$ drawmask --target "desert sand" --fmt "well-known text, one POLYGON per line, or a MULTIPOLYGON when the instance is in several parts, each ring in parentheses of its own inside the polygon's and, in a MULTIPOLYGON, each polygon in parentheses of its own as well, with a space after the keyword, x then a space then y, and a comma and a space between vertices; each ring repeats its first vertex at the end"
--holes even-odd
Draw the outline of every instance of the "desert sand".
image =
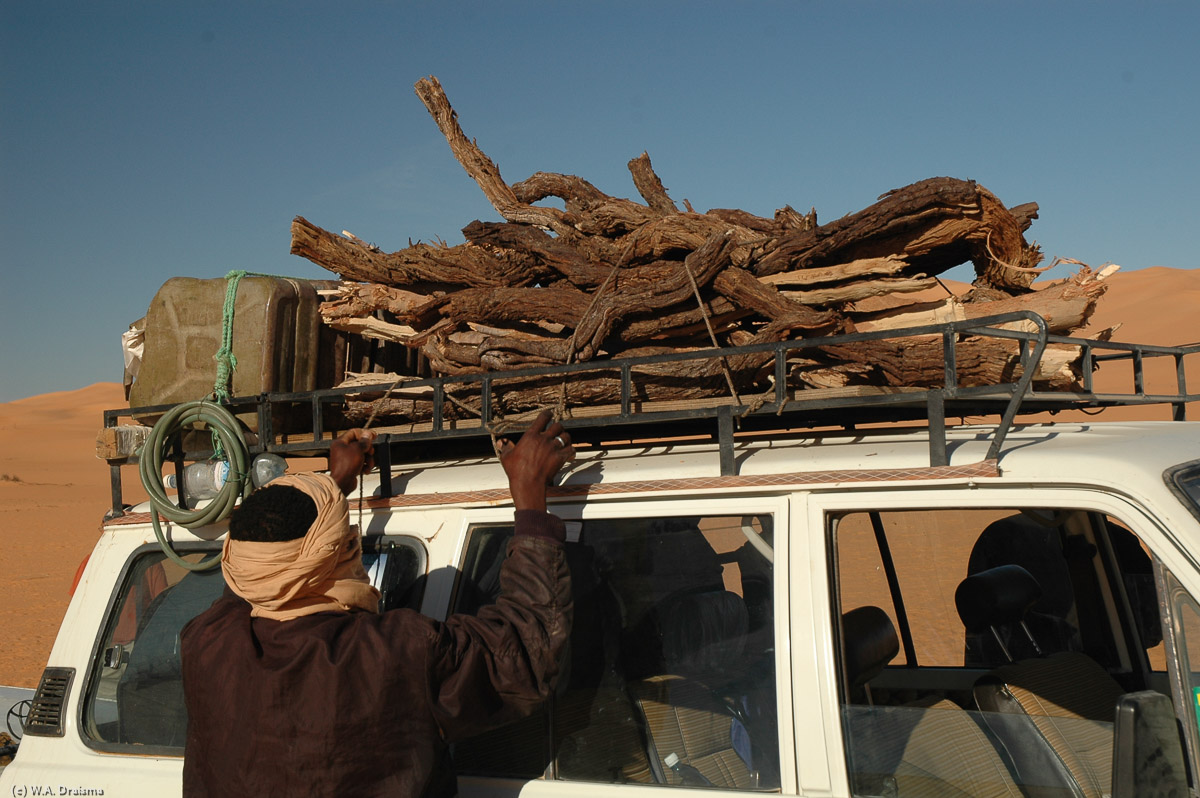
MULTIPOLYGON (((95 457, 95 437, 103 422, 102 411, 126 405, 119 383, 101 383, 74 390, 0 404, 0 522, 5 548, 0 561, 0 626, 5 632, 5 644, 0 650, 0 684, 34 687, 46 662, 67 603, 74 574, 95 543, 103 515, 111 504, 107 464, 95 457)), ((1196 310, 1200 305, 1200 271, 1157 267, 1115 274, 1088 330, 1123 324, 1114 339, 1175 345, 1200 341, 1196 310)), ((1169 411, 1162 406, 1144 409, 1110 410, 1090 421, 1137 418, 1168 419, 1169 411)), ((1191 392, 1200 391, 1200 357, 1189 361, 1191 392)), ((126 475, 126 501, 141 501, 135 473, 126 475)), ((114 330, 114 374, 119 374, 121 363, 114 330)), ((1174 377, 1156 370, 1152 390, 1158 380, 1174 377)), ((1200 418, 1200 408, 1195 408, 1191 417, 1200 418)), ((1122 388, 1132 385, 1126 374, 1122 388)))

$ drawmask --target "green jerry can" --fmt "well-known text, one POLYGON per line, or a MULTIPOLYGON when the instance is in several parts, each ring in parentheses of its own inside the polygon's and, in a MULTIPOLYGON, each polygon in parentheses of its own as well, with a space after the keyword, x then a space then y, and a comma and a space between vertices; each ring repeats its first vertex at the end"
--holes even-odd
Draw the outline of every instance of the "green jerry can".
MULTIPOLYGON (((282 277, 244 276, 238 283, 232 318, 232 351, 237 361, 228 390, 232 397, 254 396, 262 393, 310 391, 316 389, 319 349, 319 297, 312 282, 282 277)), ((145 343, 141 369, 128 394, 131 408, 187 402, 212 397, 218 368, 215 356, 222 346, 228 280, 178 277, 168 280, 155 295, 145 316, 145 343)), ((237 415, 250 430, 257 430, 257 419, 252 412, 237 415)), ((138 416, 140 423, 152 423, 154 417, 138 416)))

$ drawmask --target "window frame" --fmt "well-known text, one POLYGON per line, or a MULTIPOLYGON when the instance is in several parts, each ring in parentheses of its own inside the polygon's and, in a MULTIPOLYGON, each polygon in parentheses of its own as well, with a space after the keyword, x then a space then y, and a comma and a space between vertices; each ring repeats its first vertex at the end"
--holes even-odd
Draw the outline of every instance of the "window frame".
MULTIPOLYGON (((788 641, 790 624, 788 598, 789 588, 787 570, 789 539, 792 535, 790 497, 787 493, 734 493, 702 499, 689 495, 642 497, 620 500, 596 500, 584 504, 574 503, 552 504, 548 510, 568 524, 568 539, 578 540, 579 531, 572 533, 572 523, 627 518, 665 518, 685 516, 773 515, 774 528, 773 583, 775 658, 775 683, 781 790, 783 794, 796 793, 794 753, 795 749, 791 669, 792 655, 788 641)), ((573 794, 607 796, 614 790, 644 790, 681 789, 664 785, 619 784, 556 778, 557 762, 555 757, 540 778, 525 780, 515 777, 483 776, 460 773, 458 779, 461 794, 494 793, 500 785, 511 785, 523 795, 559 796, 567 789, 573 794)), ((471 533, 476 527, 512 524, 512 508, 480 508, 465 511, 462 530, 455 553, 454 567, 459 570, 464 565, 471 533)), ((707 795, 759 795, 763 793, 705 787, 707 795)), ((445 604, 445 612, 449 612, 457 595, 457 585, 445 604)))
POLYGON ((1160 559, 1152 553, 1156 585, 1158 589, 1160 617, 1163 622, 1163 633, 1167 657, 1167 665, 1171 697, 1176 708, 1178 721, 1182 727, 1187 750, 1184 755, 1193 780, 1200 778, 1200 731, 1200 714, 1194 713, 1189 717, 1180 712, 1180 707, 1193 706, 1192 684, 1189 658, 1181 615, 1186 603, 1194 612, 1200 609, 1200 603, 1188 589, 1160 559))
POLYGON ((1200 490, 1194 492, 1185 487, 1183 482, 1192 478, 1200 478, 1200 460, 1193 460, 1172 467, 1163 472, 1164 482, 1170 490, 1196 519, 1200 522, 1200 490))
MULTIPOLYGON (((100 676, 105 645, 119 621, 119 613, 136 564, 147 555, 162 554, 162 547, 156 543, 145 543, 129 552, 111 591, 102 616, 103 620, 92 643, 88 670, 81 686, 75 717, 81 741, 91 750, 108 754, 166 757, 182 760, 183 747, 112 742, 98 739, 92 735, 87 716, 94 689, 98 688, 97 682, 100 676)), ((172 547, 181 556, 194 553, 211 554, 220 552, 223 540, 175 542, 172 547)))

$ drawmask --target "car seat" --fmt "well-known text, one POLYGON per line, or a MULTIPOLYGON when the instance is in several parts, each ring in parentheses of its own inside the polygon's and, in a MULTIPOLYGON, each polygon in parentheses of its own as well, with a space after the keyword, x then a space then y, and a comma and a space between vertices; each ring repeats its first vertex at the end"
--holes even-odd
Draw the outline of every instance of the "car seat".
POLYGON ((206 609, 220 597, 225 585, 220 569, 205 571, 191 571, 174 585, 163 590, 149 606, 143 615, 129 654, 128 663, 118 683, 118 739, 120 743, 181 747, 185 741, 187 715, 184 700, 179 644, 181 629, 195 616, 206 609))
POLYGON ((1017 798, 1021 796, 1071 796, 1063 780, 1051 781, 1058 789, 1023 789, 992 741, 971 714, 947 698, 932 695, 898 706, 876 706, 871 700, 869 684, 899 652, 899 642, 894 625, 885 611, 875 606, 863 606, 842 615, 843 671, 844 690, 851 700, 842 708, 853 794, 859 795, 894 795, 902 797, 967 796, 974 798, 1017 798))
MULTIPOLYGON (((996 738, 1000 740, 1012 761, 1054 769, 1070 777, 1083 797, 1100 798, 1111 793, 1113 725, 1116 702, 1125 691, 1112 676, 1084 653, 1068 651, 1010 662, 994 669, 976 681, 973 692, 976 703, 996 738), (1047 747, 1054 752, 1056 759, 1045 759, 1047 747)), ((1024 615, 1041 597, 1040 584, 1025 568, 1007 564, 966 577, 956 591, 956 604, 965 628, 972 633, 988 632, 1000 641, 1002 627, 1019 627, 1036 649, 1037 643, 1023 623, 1024 615)))
POLYGON ((663 602, 655 611, 662 647, 662 672, 632 684, 633 700, 645 726, 652 774, 658 783, 675 785, 686 784, 745 789, 759 787, 757 772, 746 762, 735 741, 742 728, 736 699, 709 686, 738 673, 749 620, 745 605, 739 595, 721 589, 676 596, 663 602))

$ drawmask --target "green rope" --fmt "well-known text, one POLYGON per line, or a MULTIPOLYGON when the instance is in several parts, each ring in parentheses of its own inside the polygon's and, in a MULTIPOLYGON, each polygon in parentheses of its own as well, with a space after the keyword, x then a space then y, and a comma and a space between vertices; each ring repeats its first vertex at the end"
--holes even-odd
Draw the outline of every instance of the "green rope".
POLYGON ((237 359, 233 352, 233 324, 236 298, 239 282, 249 273, 244 270, 232 270, 226 276, 227 283, 226 294, 222 310, 222 344, 213 357, 217 364, 217 371, 213 389, 213 397, 224 405, 231 398, 232 378, 237 365, 237 359))
MULTIPOLYGON (((231 270, 226 275, 227 285, 222 310, 222 324, 221 345, 214 355, 217 367, 212 396, 214 400, 221 404, 228 404, 232 394, 232 379, 237 366, 237 359, 233 351, 233 326, 237 293, 241 279, 247 276, 272 277, 268 275, 241 270, 231 270)), ((215 458, 226 459, 221 437, 213 432, 212 443, 215 458)))

